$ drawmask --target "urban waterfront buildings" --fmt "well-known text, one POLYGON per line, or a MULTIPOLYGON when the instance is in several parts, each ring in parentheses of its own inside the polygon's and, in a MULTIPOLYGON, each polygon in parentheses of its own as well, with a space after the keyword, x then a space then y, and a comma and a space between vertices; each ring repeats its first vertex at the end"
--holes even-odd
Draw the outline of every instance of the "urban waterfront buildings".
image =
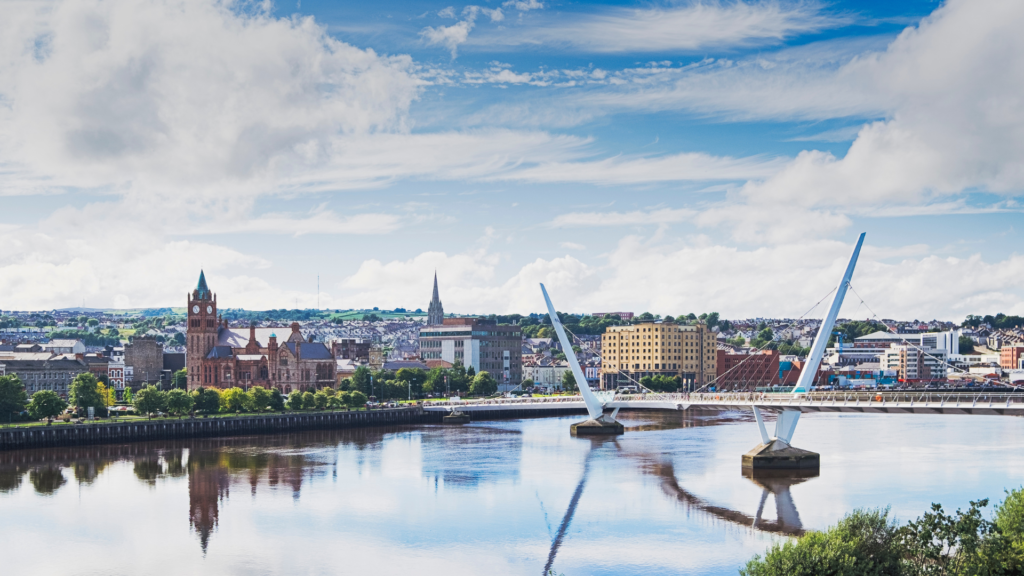
POLYGON ((197 287, 188 297, 186 359, 189 390, 205 387, 229 388, 236 386, 245 388, 258 385, 267 388, 276 388, 285 394, 295 390, 309 390, 334 386, 336 365, 335 357, 325 344, 304 338, 296 321, 289 328, 231 328, 226 321, 218 317, 216 295, 208 288, 205 276, 202 272, 197 287), (276 332, 281 332, 283 336, 280 341, 276 332))
POLYGON ((645 322, 632 325, 608 327, 601 339, 602 361, 600 385, 601 389, 613 389, 623 385, 636 384, 642 377, 660 375, 680 378, 684 388, 691 389, 705 385, 715 379, 717 354, 716 335, 704 324, 686 325, 664 322, 645 322))
POLYGON ((419 358, 426 362, 441 360, 452 364, 459 362, 467 368, 472 367, 476 372, 487 371, 503 386, 518 386, 522 379, 522 333, 519 326, 499 325, 494 321, 478 318, 445 318, 438 293, 437 280, 435 273, 432 299, 428 308, 428 323, 419 331, 419 358))
POLYGON ((445 318, 442 325, 429 325, 421 328, 419 341, 420 357, 423 361, 442 360, 453 364, 459 362, 468 368, 472 367, 476 372, 487 371, 502 385, 518 385, 522 379, 522 332, 518 326, 499 325, 492 320, 476 318, 445 318))

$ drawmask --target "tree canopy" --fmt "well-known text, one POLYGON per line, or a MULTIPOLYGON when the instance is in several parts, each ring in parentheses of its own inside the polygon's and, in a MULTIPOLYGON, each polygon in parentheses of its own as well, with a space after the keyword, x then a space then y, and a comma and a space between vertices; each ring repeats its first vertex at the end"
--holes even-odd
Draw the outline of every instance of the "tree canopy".
POLYGON ((61 414, 67 408, 67 403, 63 401, 57 393, 48 390, 45 390, 34 393, 28 406, 28 410, 32 418, 39 420, 53 418, 61 414))
POLYGON ((25 410, 28 401, 24 386, 20 379, 15 373, 11 375, 0 376, 0 421, 7 422, 25 410))
POLYGON ((71 384, 69 390, 69 404, 77 408, 82 409, 93 407, 98 409, 106 407, 106 404, 100 389, 98 381, 94 375, 87 372, 76 375, 71 384))

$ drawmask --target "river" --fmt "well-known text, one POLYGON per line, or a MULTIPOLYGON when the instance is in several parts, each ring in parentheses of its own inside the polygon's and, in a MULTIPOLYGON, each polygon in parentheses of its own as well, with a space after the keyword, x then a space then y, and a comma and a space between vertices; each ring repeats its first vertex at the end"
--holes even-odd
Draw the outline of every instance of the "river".
POLYGON ((1024 482, 1024 418, 988 416, 809 414, 800 419, 793 445, 821 453, 821 475, 810 478, 747 478, 741 474, 740 456, 760 440, 749 414, 699 412, 622 412, 627 434, 614 439, 594 440, 571 438, 567 426, 581 417, 476 422, 465 426, 409 426, 11 452, 0 452, 0 536, 5 574, 208 574, 543 575, 547 569, 566 575, 734 574, 750 557, 781 538, 829 525, 854 508, 890 506, 896 518, 914 519, 936 501, 951 511, 981 497, 999 501, 1004 489, 1024 482))

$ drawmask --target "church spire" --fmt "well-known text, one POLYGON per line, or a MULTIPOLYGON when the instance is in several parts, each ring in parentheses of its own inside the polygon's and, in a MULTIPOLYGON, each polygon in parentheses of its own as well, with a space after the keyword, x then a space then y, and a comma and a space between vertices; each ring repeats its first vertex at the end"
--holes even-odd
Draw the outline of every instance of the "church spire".
POLYGON ((196 290, 196 294, 195 298, 203 300, 210 299, 211 293, 208 287, 205 277, 204 271, 202 269, 197 286, 196 290))
POLYGON ((443 308, 439 296, 436 270, 435 272, 432 298, 428 308, 428 314, 427 325, 442 325, 444 316, 443 308))

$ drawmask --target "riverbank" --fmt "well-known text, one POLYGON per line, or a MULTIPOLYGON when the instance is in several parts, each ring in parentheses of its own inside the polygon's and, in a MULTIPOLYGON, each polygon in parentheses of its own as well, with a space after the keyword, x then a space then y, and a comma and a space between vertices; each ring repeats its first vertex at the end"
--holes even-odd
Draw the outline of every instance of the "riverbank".
POLYGON ((108 423, 86 423, 74 425, 15 427, 0 429, 0 450, 9 450, 111 443, 256 434, 268 434, 311 429, 362 427, 389 425, 440 423, 444 413, 426 412, 416 407, 365 411, 338 411, 292 412, 223 417, 170 419, 108 423))

